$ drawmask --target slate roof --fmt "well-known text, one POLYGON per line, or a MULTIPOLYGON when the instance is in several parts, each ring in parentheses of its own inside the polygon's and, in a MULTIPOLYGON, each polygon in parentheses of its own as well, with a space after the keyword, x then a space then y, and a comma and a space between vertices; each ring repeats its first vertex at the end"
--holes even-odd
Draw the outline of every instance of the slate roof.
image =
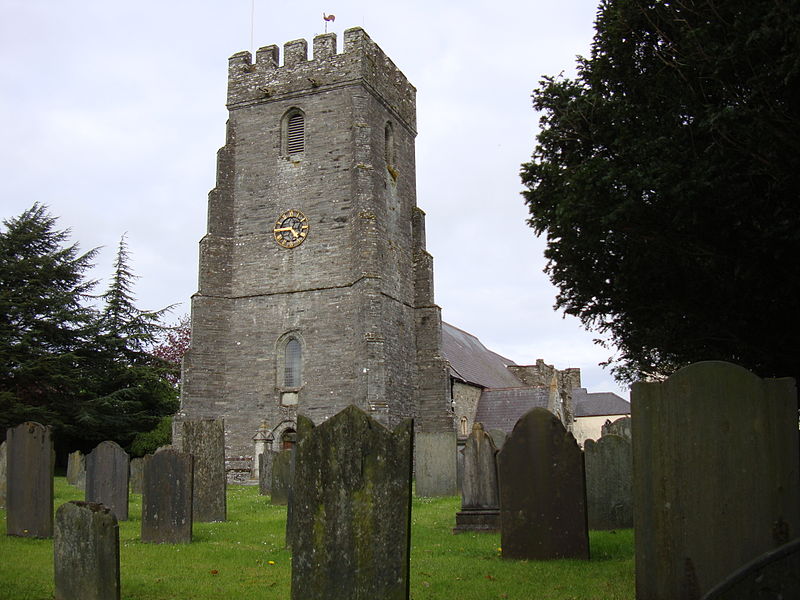
POLYGON ((443 322, 442 327, 442 348, 445 359, 449 362, 451 377, 485 388, 504 388, 519 387, 523 385, 521 381, 505 367, 509 365, 515 365, 513 361, 489 350, 475 336, 443 322))
POLYGON ((573 408, 576 417, 593 416, 618 415, 626 415, 630 414, 630 403, 616 394, 611 392, 605 392, 591 393, 587 392, 586 388, 576 388, 572 390, 573 408))
POLYGON ((549 388, 539 387, 526 387, 522 388, 502 389, 483 389, 476 412, 475 421, 483 424, 485 430, 500 429, 510 434, 519 418, 531 409, 537 407, 547 408, 549 395, 549 388))

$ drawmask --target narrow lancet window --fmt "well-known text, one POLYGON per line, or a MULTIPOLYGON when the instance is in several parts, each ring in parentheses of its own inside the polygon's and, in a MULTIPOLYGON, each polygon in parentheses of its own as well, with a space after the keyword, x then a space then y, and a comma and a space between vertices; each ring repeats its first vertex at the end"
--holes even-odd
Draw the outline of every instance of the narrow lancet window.
POLYGON ((295 112, 289 116, 286 125, 286 153, 290 155, 304 152, 304 143, 305 139, 304 130, 304 117, 300 112, 295 112))
POLYGON ((286 343, 284 361, 284 387, 301 387, 302 363, 302 350, 300 342, 297 339, 293 338, 286 343))

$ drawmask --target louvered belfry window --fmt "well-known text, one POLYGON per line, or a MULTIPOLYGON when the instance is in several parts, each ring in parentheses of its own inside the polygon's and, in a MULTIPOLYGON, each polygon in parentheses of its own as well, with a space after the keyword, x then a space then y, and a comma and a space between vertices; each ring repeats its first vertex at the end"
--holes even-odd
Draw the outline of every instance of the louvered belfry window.
POLYGON ((284 358, 285 362, 284 367, 284 387, 301 387, 302 355, 301 345, 299 341, 293 338, 286 342, 284 358))
POLYGON ((304 152, 304 118, 302 114, 297 113, 290 116, 287 123, 287 141, 286 148, 287 154, 295 154, 304 152))

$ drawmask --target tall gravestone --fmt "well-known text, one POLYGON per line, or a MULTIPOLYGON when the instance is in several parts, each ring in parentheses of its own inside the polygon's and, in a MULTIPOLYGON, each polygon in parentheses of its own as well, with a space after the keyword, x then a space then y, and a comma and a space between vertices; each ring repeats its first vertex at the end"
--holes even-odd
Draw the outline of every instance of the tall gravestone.
POLYGON ((34 422, 26 422, 7 430, 6 507, 7 535, 41 538, 50 538, 53 534, 53 448, 50 428, 34 422))
POLYGON ((200 522, 225 521, 227 517, 225 457, 225 440, 224 421, 220 419, 186 420, 182 428, 182 443, 183 451, 194 456, 193 495, 193 521, 200 522))
POLYGON ((272 472, 275 453, 269 450, 266 450, 259 454, 258 453, 259 473, 259 495, 271 495, 272 479, 272 472))
POLYGON ((488 432, 492 439, 495 446, 499 452, 503 447, 508 436, 503 430, 497 429, 493 429, 488 432))
POLYGON ((130 493, 143 494, 143 475, 145 458, 138 457, 130 460, 130 493))
POLYGON ((129 455, 114 441, 103 441, 86 456, 86 473, 85 496, 86 502, 100 503, 113 511, 118 521, 128 520, 129 495, 129 455))
POLYGON ((697 598, 750 560, 800 535, 800 495, 796 388, 793 379, 762 379, 740 367, 724 362, 701 362, 683 368, 662 383, 635 383, 632 389, 632 425, 633 445, 636 583, 637 599, 697 598))
POLYGON ((453 533, 469 531, 486 532, 497 532, 500 527, 499 494, 496 454, 497 450, 490 435, 485 432, 481 423, 474 423, 472 432, 466 441, 463 453, 464 461, 464 473, 462 483, 462 508, 456 515, 456 526, 453 533))
POLYGON ((627 416, 616 419, 613 421, 607 420, 605 424, 601 428, 601 436, 613 434, 614 435, 618 435, 631 441, 632 436, 631 429, 631 417, 627 416))
POLYGON ((74 451, 68 455, 68 463, 66 477, 67 482, 72 485, 77 485, 81 475, 81 472, 85 471, 85 455, 80 451, 74 451))
POLYGON ((295 479, 293 497, 295 528, 292 545, 293 552, 291 598, 297 600, 407 599, 409 595, 410 521, 413 422, 408 419, 390 431, 354 406, 350 406, 316 428, 309 419, 299 416, 295 479))
POLYGON ((6 509, 6 477, 7 459, 6 443, 4 440, 0 445, 0 509, 6 509))
POLYGON ((161 543, 190 543, 192 539, 192 503, 193 459, 192 455, 172 449, 167 449, 145 457, 143 469, 143 486, 141 537, 142 542, 161 543))
POLYGON ((55 600, 120 600, 119 538, 118 523, 113 512, 102 504, 73 501, 60 506, 56 514, 54 548, 55 600))
POLYGON ((561 558, 589 559, 589 551, 583 454, 571 433, 567 432, 560 419, 544 408, 534 408, 520 418, 498 456, 498 472, 500 485, 501 540, 503 558, 543 560, 561 558))
POLYGON ((289 449, 275 453, 272 464, 271 489, 271 504, 278 505, 287 505, 288 503, 290 490, 292 486, 292 480, 291 463, 293 450, 289 449))
POLYGON ((416 495, 422 497, 434 497, 451 496, 457 494, 457 437, 454 430, 444 432, 417 432, 415 439, 415 460, 414 471, 416 495))
POLYGON ((588 516, 589 528, 595 530, 609 530, 633 527, 632 474, 632 450, 630 440, 618 435, 605 435, 596 441, 588 439, 584 444, 588 516))

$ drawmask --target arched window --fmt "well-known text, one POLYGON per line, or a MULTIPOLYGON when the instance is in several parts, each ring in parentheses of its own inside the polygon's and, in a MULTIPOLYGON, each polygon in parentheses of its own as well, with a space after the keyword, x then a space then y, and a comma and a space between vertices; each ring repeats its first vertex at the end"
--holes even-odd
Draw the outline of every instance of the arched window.
POLYGON ((469 434, 468 427, 468 420, 466 416, 462 416, 460 420, 460 431, 461 435, 465 436, 469 434))
POLYGON ((305 149, 305 121, 303 112, 296 108, 287 112, 284 117, 282 125, 282 150, 285 155, 291 155, 303 153, 305 149))
POLYGON ((300 387, 302 384, 302 348, 298 339, 294 338, 290 338, 286 343, 284 351, 284 368, 283 385, 286 387, 300 387))

